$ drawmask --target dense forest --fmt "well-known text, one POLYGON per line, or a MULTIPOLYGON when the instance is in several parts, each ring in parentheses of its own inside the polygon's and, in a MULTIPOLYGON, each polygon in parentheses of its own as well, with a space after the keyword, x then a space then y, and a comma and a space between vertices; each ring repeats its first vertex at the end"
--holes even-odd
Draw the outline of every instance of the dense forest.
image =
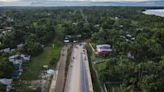
POLYGON ((110 91, 112 87, 116 87, 123 92, 137 91, 142 92, 162 92, 164 83, 164 18, 152 15, 146 15, 142 13, 145 8, 130 7, 88 7, 52 8, 28 8, 30 7, 21 8, 13 7, 15 8, 8 7, 10 8, 0 8, 0 50, 5 48, 16 49, 18 44, 23 44, 22 48, 10 53, 0 53, 0 78, 6 77, 10 77, 13 70, 12 64, 6 61, 9 56, 18 53, 22 53, 31 55, 35 57, 42 52, 44 47, 53 41, 54 39, 62 41, 65 35, 71 35, 74 40, 89 40, 93 45, 100 44, 110 44, 113 50, 110 55, 105 57, 100 58, 105 58, 104 62, 105 66, 102 70, 98 71, 99 73, 101 82, 105 84, 108 90, 110 91))
POLYGON ((109 89, 114 85, 115 86, 116 85, 120 88, 121 92, 139 91, 144 92, 161 92, 164 90, 162 85, 164 85, 164 70, 163 72, 164 66, 164 30, 164 18, 161 17, 144 15, 142 10, 144 10, 144 8, 105 8, 99 9, 101 8, 97 8, 93 9, 86 9, 82 10, 87 17, 90 24, 90 25, 94 26, 94 30, 91 31, 91 42, 94 44, 105 44, 103 43, 111 44, 113 49, 112 53, 108 56, 107 56, 105 61, 106 67, 100 71, 100 77, 102 81, 106 84, 109 89))

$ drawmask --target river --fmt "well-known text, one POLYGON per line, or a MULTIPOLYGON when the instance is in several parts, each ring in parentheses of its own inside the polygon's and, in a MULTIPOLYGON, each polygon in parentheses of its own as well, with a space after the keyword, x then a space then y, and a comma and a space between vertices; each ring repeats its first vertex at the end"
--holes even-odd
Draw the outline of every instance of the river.
POLYGON ((142 13, 149 15, 154 15, 164 17, 164 9, 149 9, 145 11, 142 13))

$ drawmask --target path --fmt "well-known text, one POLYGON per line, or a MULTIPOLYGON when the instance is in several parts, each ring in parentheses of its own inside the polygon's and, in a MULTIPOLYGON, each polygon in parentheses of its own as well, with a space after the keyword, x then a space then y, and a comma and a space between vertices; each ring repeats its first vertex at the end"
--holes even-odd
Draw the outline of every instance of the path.
POLYGON ((60 58, 58 63, 57 66, 56 71, 53 77, 49 92, 63 92, 64 91, 65 77, 65 71, 67 56, 67 52, 69 48, 69 46, 64 46, 61 52, 60 58))

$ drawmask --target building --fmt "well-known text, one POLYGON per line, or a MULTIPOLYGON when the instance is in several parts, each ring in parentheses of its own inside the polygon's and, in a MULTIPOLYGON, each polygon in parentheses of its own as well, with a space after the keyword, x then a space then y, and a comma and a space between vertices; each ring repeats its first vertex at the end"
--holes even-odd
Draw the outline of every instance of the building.
POLYGON ((24 61, 30 61, 31 57, 32 56, 28 55, 21 54, 20 57, 22 57, 24 61))
POLYGON ((7 48, 0 50, 0 53, 4 53, 2 52, 6 53, 10 53, 10 48, 7 48))
POLYGON ((10 62, 12 62, 14 64, 22 63, 23 62, 30 61, 31 57, 30 55, 26 55, 22 54, 20 55, 15 55, 11 56, 8 58, 10 62))
POLYGON ((111 47, 112 46, 107 44, 103 44, 101 45, 97 45, 96 48, 96 54, 102 56, 106 56, 107 55, 112 51, 111 47))
POLYGON ((67 38, 66 40, 65 38, 64 43, 69 43, 70 42, 67 38))
POLYGON ((22 66, 23 62, 25 62, 30 61, 31 57, 30 55, 26 55, 22 54, 20 55, 15 55, 11 56, 8 58, 10 63, 11 62, 12 62, 15 69, 15 70, 12 76, 13 79, 18 79, 21 75, 23 71, 22 66))
POLYGON ((64 39, 64 43, 69 43, 71 41, 72 37, 73 36, 67 35, 66 35, 64 39))
POLYGON ((17 47, 18 50, 22 48, 24 45, 25 44, 18 44, 17 47))
POLYGON ((11 88, 11 85, 13 81, 13 79, 9 79, 3 78, 4 79, 0 79, 0 84, 5 85, 6 88, 4 89, 0 89, 0 92, 10 92, 11 88))
POLYGON ((131 52, 128 52, 127 57, 130 59, 134 59, 134 54, 133 56, 131 52))

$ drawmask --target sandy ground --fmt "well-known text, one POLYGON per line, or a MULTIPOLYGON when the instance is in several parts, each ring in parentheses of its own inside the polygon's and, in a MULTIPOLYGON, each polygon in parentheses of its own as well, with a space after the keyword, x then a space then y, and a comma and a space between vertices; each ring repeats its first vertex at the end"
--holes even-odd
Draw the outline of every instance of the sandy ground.
POLYGON ((70 46, 64 46, 66 47, 62 47, 64 48, 62 49, 60 57, 59 62, 57 66, 56 71, 53 77, 52 82, 50 87, 49 92, 63 92, 64 91, 65 77, 65 69, 67 57, 67 51, 69 47, 70 46))

